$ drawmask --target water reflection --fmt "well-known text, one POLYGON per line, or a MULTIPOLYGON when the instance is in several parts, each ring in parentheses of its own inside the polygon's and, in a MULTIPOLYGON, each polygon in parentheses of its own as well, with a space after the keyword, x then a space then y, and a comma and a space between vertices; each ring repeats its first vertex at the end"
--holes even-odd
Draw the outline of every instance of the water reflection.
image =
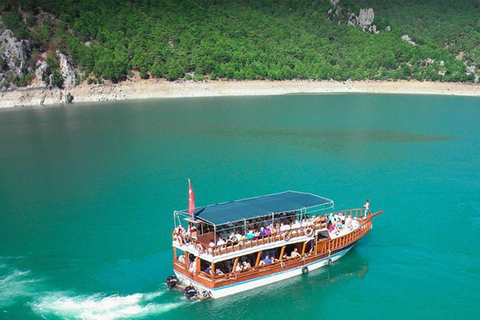
MULTIPOLYGON (((277 283, 258 288, 220 299, 208 301, 198 306, 208 313, 214 313, 217 317, 226 310, 235 310, 235 306, 243 305, 255 308, 268 309, 274 313, 278 311, 278 308, 284 308, 307 309, 312 307, 312 302, 311 297, 316 297, 318 303, 322 303, 322 299, 325 291, 340 284, 343 286, 347 281, 351 281, 355 279, 363 279, 368 271, 368 262, 354 248, 347 255, 336 262, 330 267, 324 267, 310 272, 306 275, 297 276, 277 283), (282 301, 282 306, 278 305, 278 301, 282 301)), ((241 311, 238 311, 238 315, 241 315, 241 311)))

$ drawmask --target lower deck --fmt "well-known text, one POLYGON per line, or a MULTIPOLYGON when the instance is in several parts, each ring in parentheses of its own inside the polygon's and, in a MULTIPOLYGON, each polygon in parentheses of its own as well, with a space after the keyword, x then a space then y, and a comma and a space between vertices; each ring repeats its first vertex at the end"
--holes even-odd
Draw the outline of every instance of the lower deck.
POLYGON ((277 281, 318 268, 338 259, 351 249, 356 242, 371 230, 371 217, 358 220, 358 225, 353 231, 344 231, 331 236, 317 233, 300 242, 285 242, 273 249, 263 250, 260 246, 257 251, 244 255, 240 251, 234 258, 211 263, 202 259, 198 256, 190 255, 185 251, 183 259, 179 259, 176 253, 174 259, 174 272, 182 282, 194 286, 202 292, 206 292, 214 298, 246 290, 277 281), (242 264, 246 264, 247 268, 241 268, 242 264))

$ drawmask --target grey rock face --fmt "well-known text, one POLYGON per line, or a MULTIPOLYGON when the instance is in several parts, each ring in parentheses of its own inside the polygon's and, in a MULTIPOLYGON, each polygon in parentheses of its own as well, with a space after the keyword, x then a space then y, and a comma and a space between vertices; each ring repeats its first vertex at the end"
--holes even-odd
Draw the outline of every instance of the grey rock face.
POLYGON ((373 25, 374 19, 374 10, 371 8, 367 9, 360 9, 359 15, 358 16, 354 13, 349 13, 347 24, 353 26, 362 28, 363 31, 368 31, 378 35, 379 32, 374 24, 373 25))
POLYGON ((470 74, 475 73, 476 67, 474 66, 468 66, 466 69, 466 74, 470 74))
POLYGON ((49 84, 46 83, 47 77, 48 79, 49 69, 47 63, 44 61, 39 61, 36 66, 35 77, 35 86, 40 87, 45 87, 49 84))
POLYGON ((12 31, 8 29, 6 29, 0 32, 0 55, 6 63, 9 70, 13 72, 16 76, 21 77, 27 69, 28 54, 30 50, 31 46, 28 40, 17 40, 12 31))
POLYGON ((364 30, 372 25, 374 20, 374 10, 371 8, 367 9, 360 9, 359 15, 358 18, 358 25, 364 30))
POLYGON ((56 51, 58 58, 59 56, 61 73, 64 80, 64 84, 65 88, 70 88, 74 86, 75 86, 75 71, 68 57, 58 51, 56 51))
POLYGON ((410 44, 411 45, 416 45, 416 43, 407 35, 403 35, 402 34, 401 39, 404 41, 410 44))

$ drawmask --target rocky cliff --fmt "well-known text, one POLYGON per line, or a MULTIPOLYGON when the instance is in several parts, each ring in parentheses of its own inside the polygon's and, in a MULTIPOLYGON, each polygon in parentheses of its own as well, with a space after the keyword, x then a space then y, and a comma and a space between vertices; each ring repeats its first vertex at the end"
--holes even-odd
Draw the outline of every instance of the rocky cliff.
MULTIPOLYGON (((57 50, 43 53, 32 57, 32 45, 28 40, 22 39, 18 39, 10 29, 6 28, 0 15, 0 91, 15 90, 22 86, 36 90, 45 90, 44 96, 59 102, 71 102, 73 98, 68 91, 75 86, 78 72, 73 66, 69 57, 64 53, 57 50), (54 70, 58 70, 60 81, 55 81, 54 70), (55 88, 61 91, 54 94, 46 92, 55 88), (48 64, 47 59, 48 54, 55 58, 49 60, 51 65, 48 64)), ((43 104, 43 99, 39 99, 39 103, 43 104)))
POLYGON ((18 79, 22 77, 27 73, 33 71, 27 67, 27 64, 31 47, 29 40, 19 40, 16 38, 11 30, 4 28, 0 18, 0 88, 6 87, 8 85, 15 82, 18 79))

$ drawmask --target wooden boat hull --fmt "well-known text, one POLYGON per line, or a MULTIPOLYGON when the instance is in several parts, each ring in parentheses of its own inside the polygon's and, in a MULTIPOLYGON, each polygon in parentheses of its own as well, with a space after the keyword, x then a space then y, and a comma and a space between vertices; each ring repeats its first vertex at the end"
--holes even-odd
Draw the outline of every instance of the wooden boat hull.
POLYGON ((352 249, 354 245, 354 243, 336 252, 329 256, 324 257, 317 260, 274 273, 231 284, 216 288, 208 288, 181 273, 174 269, 175 274, 182 283, 194 286, 208 294, 215 299, 220 298, 256 288, 290 278, 304 273, 306 267, 308 271, 311 271, 322 267, 328 265, 342 257, 352 249))

